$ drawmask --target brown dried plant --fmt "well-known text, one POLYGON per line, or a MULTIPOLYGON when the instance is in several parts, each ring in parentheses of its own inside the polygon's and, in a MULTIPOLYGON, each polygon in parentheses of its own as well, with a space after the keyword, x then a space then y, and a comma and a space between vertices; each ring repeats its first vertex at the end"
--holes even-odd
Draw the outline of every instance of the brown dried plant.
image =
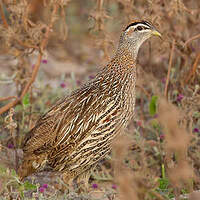
MULTIPOLYGON (((14 1, 15 2, 9 1, 4 2, 6 8, 10 15, 9 18, 9 26, 4 15, 2 8, 1 11, 1 15, 3 19, 4 23, 0 27, 0 39, 3 43, 4 50, 9 54, 14 56, 17 58, 20 65, 19 67, 24 67, 22 66, 26 64, 25 60, 27 60, 27 56, 35 51, 37 51, 39 54, 32 73, 28 81, 22 87, 19 92, 19 96, 16 96, 14 101, 12 101, 1 108, 0 109, 0 115, 6 111, 17 104, 20 103, 24 96, 27 92, 36 78, 43 55, 48 42, 49 36, 52 31, 53 26, 57 18, 58 11, 59 7, 63 8, 66 3, 65 1, 48 1, 48 9, 52 9, 52 12, 48 24, 40 22, 34 23, 30 18, 30 12, 32 4, 28 1, 23 1, 19 3, 14 1)), ((10 97, 5 98, 10 100, 10 97)), ((46 4, 44 0, 44 4, 46 4)))
MULTIPOLYGON (((158 118, 164 129, 166 133, 165 149, 166 153, 165 163, 168 169, 168 174, 172 184, 174 188, 180 188, 184 187, 184 184, 189 185, 191 180, 195 178, 194 176, 192 167, 189 162, 188 153, 188 149, 191 137, 186 131, 186 127, 180 126, 178 123, 182 117, 181 113, 176 107, 169 103, 163 98, 161 98, 159 102, 159 114, 158 118)), ((180 194, 180 190, 178 194, 179 196, 180 194)))

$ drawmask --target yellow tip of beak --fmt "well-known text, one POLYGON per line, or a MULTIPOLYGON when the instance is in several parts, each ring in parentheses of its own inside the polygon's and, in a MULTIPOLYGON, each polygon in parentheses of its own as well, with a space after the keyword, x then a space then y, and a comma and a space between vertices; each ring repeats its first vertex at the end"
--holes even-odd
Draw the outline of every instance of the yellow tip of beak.
POLYGON ((157 30, 153 30, 152 33, 152 35, 161 37, 161 35, 157 30))

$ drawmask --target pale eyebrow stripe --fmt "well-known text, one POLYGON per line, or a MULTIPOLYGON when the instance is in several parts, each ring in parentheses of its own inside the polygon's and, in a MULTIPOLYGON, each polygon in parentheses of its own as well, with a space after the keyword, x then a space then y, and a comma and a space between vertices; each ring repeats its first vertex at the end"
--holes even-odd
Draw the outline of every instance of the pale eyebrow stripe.
POLYGON ((135 26, 135 30, 138 26, 141 26, 147 29, 150 29, 151 27, 145 24, 139 23, 141 24, 138 24, 135 26))
POLYGON ((135 26, 141 24, 139 25, 144 25, 150 28, 152 25, 146 21, 141 21, 139 22, 135 22, 128 25, 125 30, 128 30, 131 26, 135 26))

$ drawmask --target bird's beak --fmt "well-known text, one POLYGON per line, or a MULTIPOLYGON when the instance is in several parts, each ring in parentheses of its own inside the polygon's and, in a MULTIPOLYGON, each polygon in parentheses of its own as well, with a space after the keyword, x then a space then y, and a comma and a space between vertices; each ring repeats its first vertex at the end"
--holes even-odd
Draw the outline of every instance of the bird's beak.
POLYGON ((153 30, 152 33, 152 35, 157 36, 159 36, 161 38, 162 37, 160 33, 156 30, 153 30))

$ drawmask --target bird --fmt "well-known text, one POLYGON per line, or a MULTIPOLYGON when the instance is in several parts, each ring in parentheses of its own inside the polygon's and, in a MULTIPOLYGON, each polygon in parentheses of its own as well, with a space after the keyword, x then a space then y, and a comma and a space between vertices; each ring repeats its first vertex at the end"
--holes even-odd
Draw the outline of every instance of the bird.
POLYGON ((67 96, 59 100, 44 114, 40 117, 33 128, 29 132, 24 139, 23 146, 23 160, 18 170, 18 174, 21 180, 28 176, 39 172, 46 171, 57 172, 61 174, 65 183, 69 183, 75 180, 82 181, 87 185, 92 170, 97 166, 98 162, 104 158, 111 150, 112 143, 115 137, 127 127, 128 123, 134 115, 135 99, 136 93, 135 89, 136 81, 136 60, 140 46, 148 39, 152 36, 157 36, 161 37, 160 33, 151 22, 143 20, 131 22, 122 32, 119 41, 118 47, 112 59, 105 66, 100 68, 93 80, 90 80, 67 96))

